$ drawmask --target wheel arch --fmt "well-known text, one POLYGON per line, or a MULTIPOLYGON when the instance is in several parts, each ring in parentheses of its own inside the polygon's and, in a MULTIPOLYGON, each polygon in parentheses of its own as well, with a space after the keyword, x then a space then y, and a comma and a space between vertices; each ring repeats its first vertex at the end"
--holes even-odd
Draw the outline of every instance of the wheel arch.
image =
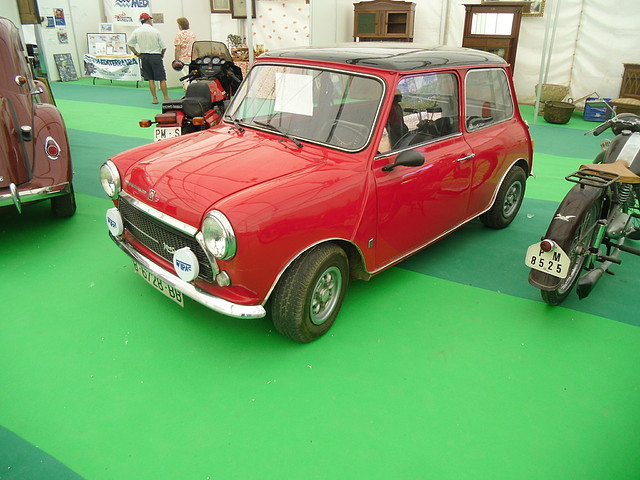
POLYGON ((345 253, 347 257, 349 266, 349 274, 350 280, 369 280, 372 275, 366 270, 364 258, 360 248, 351 241, 339 238, 333 238, 319 241, 309 245, 295 254, 279 273, 265 298, 265 305, 269 303, 276 287, 282 278, 286 271, 290 268, 293 263, 306 253, 316 247, 327 244, 334 244, 341 248, 345 253))

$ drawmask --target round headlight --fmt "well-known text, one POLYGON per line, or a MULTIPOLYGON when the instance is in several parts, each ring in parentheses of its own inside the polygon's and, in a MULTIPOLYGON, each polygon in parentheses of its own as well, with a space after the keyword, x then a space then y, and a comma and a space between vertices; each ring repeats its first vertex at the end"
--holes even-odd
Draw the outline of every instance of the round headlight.
POLYGON ((100 167, 100 180, 105 193, 112 198, 117 198, 121 189, 121 185, 120 176, 116 166, 110 161, 108 161, 100 167))
POLYGON ((203 221, 202 228, 203 239, 206 247, 216 258, 223 260, 232 258, 236 252, 236 243, 235 234, 231 225, 227 218, 220 212, 215 210, 208 213, 203 221))

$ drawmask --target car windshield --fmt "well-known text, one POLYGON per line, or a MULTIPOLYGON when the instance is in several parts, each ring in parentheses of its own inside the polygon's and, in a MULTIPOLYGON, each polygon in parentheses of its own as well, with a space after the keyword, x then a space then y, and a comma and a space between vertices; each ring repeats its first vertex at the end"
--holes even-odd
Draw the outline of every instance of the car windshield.
POLYGON ((328 145, 350 151, 361 150, 369 141, 381 102, 384 89, 382 82, 374 77, 355 75, 338 71, 279 65, 256 65, 251 70, 247 78, 235 96, 227 112, 226 120, 272 130, 294 139, 301 139, 328 145))
POLYGON ((232 62, 232 58, 226 45, 222 42, 210 41, 197 41, 193 43, 191 58, 193 60, 204 57, 211 57, 216 56, 232 62))

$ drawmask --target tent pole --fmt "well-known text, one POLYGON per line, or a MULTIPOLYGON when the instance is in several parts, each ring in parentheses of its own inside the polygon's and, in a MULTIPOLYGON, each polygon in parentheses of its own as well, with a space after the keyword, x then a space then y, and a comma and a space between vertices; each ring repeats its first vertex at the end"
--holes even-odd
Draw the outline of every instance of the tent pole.
MULTIPOLYGON (((545 24, 545 33, 543 41, 543 48, 539 73, 538 86, 537 85, 536 99, 534 109, 534 118, 533 123, 537 125, 538 113, 542 89, 543 82, 546 77, 545 70, 545 60, 547 56, 549 48, 549 33, 551 25, 551 13, 547 17, 545 24)), ((552 2, 552 0, 547 0, 548 4, 552 2)), ((553 2, 553 6, 556 7, 556 2, 553 2)))

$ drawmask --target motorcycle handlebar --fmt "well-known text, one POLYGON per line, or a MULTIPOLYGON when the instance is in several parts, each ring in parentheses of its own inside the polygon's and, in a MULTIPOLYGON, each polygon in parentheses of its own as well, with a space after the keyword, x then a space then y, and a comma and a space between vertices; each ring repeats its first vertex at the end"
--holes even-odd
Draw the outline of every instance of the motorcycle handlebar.
POLYGON ((611 126, 611 120, 607 120, 607 121, 603 123, 594 129, 593 132, 594 136, 598 136, 606 130, 611 126))

